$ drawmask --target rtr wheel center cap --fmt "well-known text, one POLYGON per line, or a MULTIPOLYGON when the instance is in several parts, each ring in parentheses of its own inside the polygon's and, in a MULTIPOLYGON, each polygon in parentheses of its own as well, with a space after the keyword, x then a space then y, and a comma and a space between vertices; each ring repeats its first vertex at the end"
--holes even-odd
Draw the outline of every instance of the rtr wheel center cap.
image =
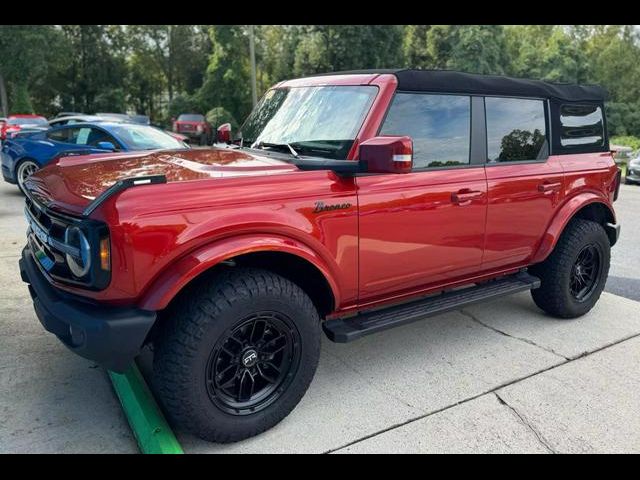
POLYGON ((257 351, 253 349, 248 349, 250 350, 245 351, 241 358, 242 365, 246 368, 248 368, 252 367, 257 363, 258 359, 258 355, 257 351))

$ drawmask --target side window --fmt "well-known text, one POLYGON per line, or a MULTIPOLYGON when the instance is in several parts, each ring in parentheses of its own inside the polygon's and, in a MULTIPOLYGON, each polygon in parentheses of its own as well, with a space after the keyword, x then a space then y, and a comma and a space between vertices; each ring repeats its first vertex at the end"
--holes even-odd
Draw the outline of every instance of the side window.
POLYGON ((111 135, 104 131, 96 128, 92 128, 87 138, 86 145, 92 146, 96 146, 100 142, 108 142, 112 143, 117 148, 119 144, 111 135))
POLYGON ((88 140, 92 130, 90 127, 78 127, 70 129, 69 143, 72 143, 78 145, 87 145, 88 140))
POLYGON ((545 110, 543 100, 528 99, 485 97, 487 133, 488 162, 497 162, 524 161, 547 159, 549 148, 546 136, 545 110))
POLYGON ((600 106, 594 105, 568 105, 566 104, 561 106, 560 110, 561 132, 560 138, 562 147, 602 146, 604 139, 603 115, 600 106))
POLYGON ((47 138, 53 141, 68 143, 69 141, 69 129, 63 128, 65 129, 54 130, 47 133, 47 138))
POLYGON ((413 139, 414 158, 414 169, 463 165, 468 165, 470 160, 471 98, 467 96, 397 93, 387 115, 380 133, 382 135, 408 135, 413 139))

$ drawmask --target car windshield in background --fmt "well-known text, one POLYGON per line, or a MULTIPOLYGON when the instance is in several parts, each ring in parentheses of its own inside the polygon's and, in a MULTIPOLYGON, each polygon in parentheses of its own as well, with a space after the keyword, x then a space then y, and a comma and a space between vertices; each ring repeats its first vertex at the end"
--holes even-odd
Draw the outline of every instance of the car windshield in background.
MULTIPOLYGON (((336 159, 345 159, 377 93, 377 86, 315 86, 272 89, 268 91, 241 128, 240 133, 244 146, 251 146, 272 148, 276 145, 290 145, 301 154, 336 159)), ((282 151, 289 152, 288 147, 282 151)))
POLYGON ((175 138, 153 127, 130 124, 126 125, 111 127, 111 131, 124 142, 127 146, 133 150, 169 149, 184 148, 184 144, 175 138))
POLYGON ((205 119, 203 115, 195 114, 182 114, 178 117, 178 121, 195 122, 204 122, 205 119))
POLYGON ((46 119, 42 117, 32 117, 30 118, 12 118, 7 121, 8 124, 13 125, 47 125, 48 123, 46 119))

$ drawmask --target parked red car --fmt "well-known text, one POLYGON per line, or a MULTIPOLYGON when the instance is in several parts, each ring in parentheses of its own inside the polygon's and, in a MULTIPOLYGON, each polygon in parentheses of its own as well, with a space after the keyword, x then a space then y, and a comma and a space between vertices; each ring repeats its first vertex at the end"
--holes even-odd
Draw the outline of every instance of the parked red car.
POLYGON ((282 82, 267 92, 229 145, 206 149, 64 158, 26 179, 26 208, 31 230, 19 265, 41 323, 75 352, 121 373, 147 343, 154 346, 153 385, 172 421, 206 439, 227 443, 256 435, 281 421, 299 402, 313 378, 319 358, 322 329, 332 341, 346 342, 429 316, 517 292, 531 290, 535 304, 550 315, 563 319, 581 316, 595 306, 607 279, 611 249, 620 234, 613 206, 620 188, 620 173, 610 153, 604 113, 605 92, 597 86, 560 85, 498 76, 483 76, 444 71, 390 70, 325 75, 282 82))
POLYGON ((205 115, 190 113, 188 114, 181 114, 173 123, 173 131, 186 136, 192 141, 197 140, 200 145, 210 145, 213 141, 213 129, 210 123, 206 121, 205 115))
POLYGON ((25 114, 15 114, 9 116, 0 123, 0 140, 4 140, 12 133, 17 132, 24 128, 29 128, 33 127, 40 128, 48 128, 48 123, 47 119, 39 115, 25 114))

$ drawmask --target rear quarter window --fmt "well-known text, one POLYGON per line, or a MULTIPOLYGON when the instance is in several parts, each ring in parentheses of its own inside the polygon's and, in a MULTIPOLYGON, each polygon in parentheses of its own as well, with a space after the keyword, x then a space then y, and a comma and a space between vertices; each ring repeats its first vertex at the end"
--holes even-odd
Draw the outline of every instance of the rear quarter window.
POLYGON ((602 110, 600 106, 596 105, 577 105, 565 104, 560 106, 560 121, 561 125, 560 140, 562 147, 571 147, 602 146, 604 142, 604 124, 602 110))

